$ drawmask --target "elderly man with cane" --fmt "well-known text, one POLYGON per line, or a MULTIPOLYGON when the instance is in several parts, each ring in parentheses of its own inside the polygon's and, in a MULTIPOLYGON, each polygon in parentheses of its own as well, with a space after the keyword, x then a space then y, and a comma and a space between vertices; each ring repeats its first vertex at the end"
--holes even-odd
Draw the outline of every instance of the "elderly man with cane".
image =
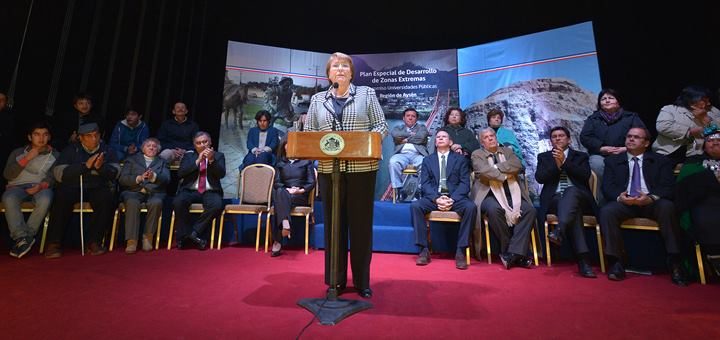
MULTIPOLYGON (((99 127, 95 122, 79 126, 79 142, 70 145, 63 150, 53 170, 53 174, 58 182, 55 201, 51 209, 50 222, 47 235, 48 247, 45 253, 46 258, 58 258, 62 256, 62 243, 64 234, 73 211, 73 206, 77 201, 72 197, 77 197, 91 204, 93 211, 90 222, 86 227, 81 223, 81 231, 87 238, 88 244, 87 251, 92 255, 100 255, 107 252, 101 242, 107 229, 111 224, 112 214, 116 206, 114 191, 115 181, 119 172, 119 165, 115 154, 100 140, 99 127)), ((83 238, 83 254, 85 252, 83 238)))

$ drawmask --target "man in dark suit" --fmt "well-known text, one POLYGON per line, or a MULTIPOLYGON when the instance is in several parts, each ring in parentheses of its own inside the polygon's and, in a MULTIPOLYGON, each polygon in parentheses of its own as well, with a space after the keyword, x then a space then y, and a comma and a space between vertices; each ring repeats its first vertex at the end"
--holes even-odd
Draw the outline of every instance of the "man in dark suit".
POLYGON ((206 249, 207 241, 201 237, 207 229, 211 222, 221 214, 223 207, 222 201, 223 193, 220 181, 226 174, 224 153, 213 151, 211 137, 207 132, 198 131, 193 138, 194 150, 186 152, 182 159, 178 172, 180 181, 179 191, 173 202, 177 225, 177 247, 181 250, 188 240, 192 242, 201 250, 206 249), (191 227, 189 223, 190 219, 189 206, 193 203, 202 203, 204 211, 191 227))
POLYGON ((669 160, 658 154, 648 150, 650 143, 648 130, 642 128, 631 128, 626 135, 625 145, 627 149, 627 153, 610 156, 605 159, 605 169, 602 187, 604 196, 607 200, 616 199, 603 206, 600 215, 600 223, 605 239, 605 252, 609 263, 608 279, 618 281, 625 279, 625 271, 619 258, 621 254, 621 236, 620 223, 626 219, 639 217, 650 218, 658 222, 667 253, 673 283, 680 286, 687 286, 680 262, 679 250, 676 240, 677 220, 672 199, 674 179, 672 165, 669 160))
POLYGON ((558 225, 548 235, 549 240, 556 245, 561 245, 566 230, 570 231, 573 236, 573 245, 577 258, 579 273, 582 277, 593 278, 597 277, 588 263, 588 256, 589 250, 584 235, 582 221, 583 213, 593 213, 596 207, 588 182, 591 174, 588 154, 574 150, 569 147, 570 141, 570 135, 568 129, 564 127, 558 126, 551 129, 550 135, 553 149, 537 155, 538 162, 535 177, 538 182, 544 185, 540 197, 540 215, 543 219, 547 213, 552 213, 558 215, 558 225))
POLYGON ((455 258, 457 269, 463 270, 468 268, 465 258, 464 250, 468 245, 469 234, 476 217, 476 207, 469 199, 468 194, 470 190, 470 179, 469 166, 465 157, 450 150, 452 143, 448 133, 441 128, 435 135, 436 151, 423 159, 421 176, 422 190, 422 198, 412 203, 411 208, 412 221, 416 236, 416 243, 421 249, 419 256, 416 261, 416 265, 426 265, 431 261, 428 248, 427 231, 425 215, 434 210, 453 211, 462 216, 458 233, 457 248, 455 258))

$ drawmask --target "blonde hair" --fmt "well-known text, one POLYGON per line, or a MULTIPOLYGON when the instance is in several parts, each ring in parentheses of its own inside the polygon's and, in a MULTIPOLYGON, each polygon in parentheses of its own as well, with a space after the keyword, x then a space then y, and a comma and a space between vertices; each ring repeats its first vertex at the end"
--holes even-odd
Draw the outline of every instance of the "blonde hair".
POLYGON ((347 61, 350 67, 351 73, 350 81, 351 79, 351 82, 354 77, 354 67, 352 59, 350 56, 341 52, 334 52, 329 58, 326 65, 326 74, 329 79, 329 71, 332 63, 337 60, 342 61, 347 61))

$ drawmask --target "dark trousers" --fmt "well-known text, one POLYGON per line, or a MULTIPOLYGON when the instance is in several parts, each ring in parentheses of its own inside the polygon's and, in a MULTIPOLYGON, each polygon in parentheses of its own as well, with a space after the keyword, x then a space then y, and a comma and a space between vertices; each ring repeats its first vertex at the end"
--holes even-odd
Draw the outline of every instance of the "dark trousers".
POLYGON ((619 258, 621 254, 622 240, 620 225, 624 220, 631 218, 651 218, 658 222, 661 235, 665 243, 665 247, 668 254, 678 254, 679 252, 675 231, 678 225, 675 212, 674 205, 671 201, 664 199, 660 199, 649 205, 645 206, 628 206, 618 202, 609 202, 601 209, 599 222, 601 226, 601 230, 605 240, 604 250, 606 255, 619 258))
POLYGON ((282 230, 282 221, 287 219, 290 223, 291 221, 290 211, 293 207, 302 206, 309 206, 308 193, 298 194, 290 194, 286 188, 279 188, 273 190, 273 200, 274 210, 276 218, 275 222, 272 226, 273 230, 274 240, 278 241, 282 239, 281 228, 282 230))
POLYGON ((501 247, 501 252, 509 252, 515 254, 526 256, 528 252, 529 236, 536 218, 536 211, 531 203, 521 200, 521 208, 522 214, 517 224, 511 230, 506 221, 505 212, 493 195, 488 194, 481 204, 481 211, 486 212, 489 225, 493 233, 500 239, 501 247))
MULTIPOLYGON (((347 281, 347 268, 348 236, 351 250, 350 257, 352 269, 354 288, 363 289, 369 288, 370 274, 370 266, 372 255, 372 230, 376 171, 370 172, 346 173, 340 173, 339 187, 340 191, 339 206, 340 210, 338 259, 337 284, 344 285, 347 281)), ((333 250, 331 242, 332 208, 332 181, 331 174, 319 174, 319 187, 324 206, 325 240, 326 249, 325 256, 325 284, 330 285, 330 274, 332 269, 330 263, 330 255, 333 250)))
POLYGON ((222 213, 223 206, 221 193, 217 191, 207 191, 200 195, 196 190, 186 189, 182 189, 173 200, 173 205, 175 214, 176 234, 179 241, 194 231, 199 235, 203 235, 212 221, 222 213), (190 222, 190 215, 189 208, 192 203, 202 203, 204 210, 191 227, 190 222))
MULTIPOLYGON (((115 196, 112 190, 108 187, 99 187, 95 188, 84 188, 83 201, 91 204, 93 210, 88 224, 84 224, 84 236, 86 244, 97 243, 101 242, 112 223, 112 219, 115 208, 116 210, 115 196)), ((50 218, 47 236, 47 241, 51 243, 61 243, 73 212, 73 208, 74 204, 80 202, 80 192, 79 188, 60 185, 55 189, 55 198, 50 213, 50 218)))
MULTIPOLYGON (((411 204, 411 211, 412 221, 416 237, 416 244, 420 247, 425 249, 428 245, 427 232, 427 227, 425 219, 425 215, 430 212, 438 209, 436 204, 428 198, 424 197, 416 201, 411 204)), ((457 248, 462 249, 468 246, 470 231, 475 222, 476 214, 476 207, 474 203, 468 199, 464 198, 453 203, 451 210, 458 213, 462 217, 458 231, 457 244, 457 248)))
POLYGON ((580 254, 590 252, 586 242, 584 234, 582 217, 584 213, 589 214, 593 213, 590 201, 593 198, 585 192, 573 186, 565 189, 562 195, 557 192, 553 197, 547 212, 557 215, 559 224, 555 227, 564 232, 566 232, 572 235, 572 243, 576 254, 580 254))

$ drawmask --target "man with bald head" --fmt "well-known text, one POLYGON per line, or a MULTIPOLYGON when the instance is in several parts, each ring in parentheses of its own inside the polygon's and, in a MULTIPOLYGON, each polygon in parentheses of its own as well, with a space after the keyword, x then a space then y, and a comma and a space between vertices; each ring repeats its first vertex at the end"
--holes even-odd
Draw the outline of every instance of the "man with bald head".
POLYGON ((653 219, 658 223, 668 256, 668 264, 670 268, 672 282, 680 287, 687 285, 680 261, 679 249, 675 233, 679 224, 675 211, 675 207, 672 201, 674 186, 673 164, 669 159, 648 149, 651 143, 649 132, 644 128, 631 128, 626 135, 625 145, 627 152, 604 158, 605 168, 602 186, 604 197, 611 201, 601 208, 599 221, 605 241, 604 250, 609 265, 608 279, 619 282, 625 278, 625 271, 620 258, 622 254, 621 223, 627 219, 640 217, 653 219))

